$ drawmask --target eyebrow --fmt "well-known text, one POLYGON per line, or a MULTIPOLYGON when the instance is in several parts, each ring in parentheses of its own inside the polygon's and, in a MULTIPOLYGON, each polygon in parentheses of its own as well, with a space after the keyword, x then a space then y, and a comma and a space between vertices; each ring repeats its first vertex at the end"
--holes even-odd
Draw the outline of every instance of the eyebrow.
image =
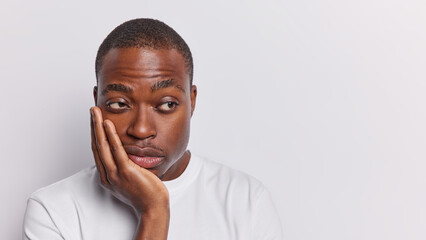
POLYGON ((115 91, 127 93, 130 93, 134 90, 131 87, 123 85, 124 84, 108 84, 104 90, 102 91, 102 95, 104 95, 109 92, 111 91, 115 91))
POLYGON ((151 91, 153 92, 157 90, 166 88, 170 87, 174 87, 179 89, 180 90, 184 93, 185 93, 185 91, 182 86, 178 85, 175 84, 175 80, 173 79, 167 79, 169 80, 164 80, 154 83, 151 87, 151 91))

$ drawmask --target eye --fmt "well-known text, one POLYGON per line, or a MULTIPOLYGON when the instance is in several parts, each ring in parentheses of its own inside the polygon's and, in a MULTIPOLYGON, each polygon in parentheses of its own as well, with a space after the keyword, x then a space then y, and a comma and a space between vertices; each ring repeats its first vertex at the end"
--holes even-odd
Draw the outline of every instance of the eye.
POLYGON ((157 107, 157 109, 163 112, 169 112, 174 111, 176 107, 178 104, 175 102, 170 101, 166 102, 157 107))
POLYGON ((113 110, 122 110, 128 108, 127 104, 126 104, 122 102, 112 102, 107 104, 108 108, 109 108, 113 110))

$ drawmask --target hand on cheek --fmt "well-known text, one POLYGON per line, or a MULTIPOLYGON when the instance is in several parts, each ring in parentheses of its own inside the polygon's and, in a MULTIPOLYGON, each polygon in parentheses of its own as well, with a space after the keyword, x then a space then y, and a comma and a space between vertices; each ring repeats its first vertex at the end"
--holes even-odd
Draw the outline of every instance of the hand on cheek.
POLYGON ((91 126, 92 150, 97 168, 99 172, 102 185, 109 190, 119 199, 134 208, 139 215, 152 212, 153 211, 164 214, 168 223, 169 209, 169 197, 167 189, 159 178, 149 171, 137 165, 130 160, 122 145, 121 141, 116 131, 114 124, 109 120, 103 120, 101 111, 97 106, 90 109, 91 115, 91 126))

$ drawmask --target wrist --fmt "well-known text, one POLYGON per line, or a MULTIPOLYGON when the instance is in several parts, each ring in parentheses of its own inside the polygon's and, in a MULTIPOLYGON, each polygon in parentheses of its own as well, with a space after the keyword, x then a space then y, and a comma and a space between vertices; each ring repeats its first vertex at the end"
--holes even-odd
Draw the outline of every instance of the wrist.
POLYGON ((168 203, 167 205, 159 206, 152 207, 141 212, 140 218, 143 220, 149 220, 147 221, 154 220, 160 218, 169 218, 170 214, 170 209, 168 203))
POLYGON ((135 240, 144 239, 159 239, 163 240, 167 239, 168 229, 169 227, 170 211, 167 205, 167 208, 164 207, 160 208, 154 208, 144 211, 139 217, 138 229, 135 235, 135 240))

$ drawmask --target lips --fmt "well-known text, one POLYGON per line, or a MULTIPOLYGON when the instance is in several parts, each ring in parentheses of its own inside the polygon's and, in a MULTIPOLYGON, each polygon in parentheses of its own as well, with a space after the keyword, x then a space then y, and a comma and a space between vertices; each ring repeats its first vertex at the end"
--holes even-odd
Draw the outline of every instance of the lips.
POLYGON ((153 168, 160 164, 164 159, 165 157, 161 150, 151 147, 142 147, 131 145, 126 145, 128 146, 124 146, 125 151, 127 152, 128 156, 133 162, 142 167, 148 169, 153 168))

